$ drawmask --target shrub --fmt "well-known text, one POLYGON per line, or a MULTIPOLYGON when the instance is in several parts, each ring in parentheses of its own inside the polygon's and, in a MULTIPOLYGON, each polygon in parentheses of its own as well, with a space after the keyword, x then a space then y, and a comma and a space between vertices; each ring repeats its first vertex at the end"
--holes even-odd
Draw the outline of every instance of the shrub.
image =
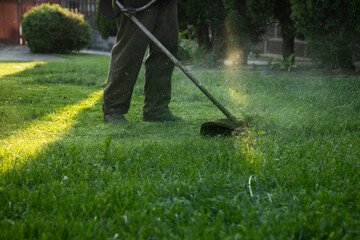
POLYGON ((179 33, 178 59, 185 64, 190 64, 197 67, 210 67, 214 68, 214 67, 218 66, 218 61, 217 56, 213 52, 209 52, 197 43, 193 38, 195 34, 193 26, 188 26, 187 29, 179 33))
POLYGON ((293 54, 292 54, 286 58, 285 58, 282 56, 277 57, 274 59, 278 62, 274 63, 272 58, 269 58, 267 68, 273 70, 290 71, 297 67, 293 62, 294 62, 293 60, 295 56, 294 52, 293 54))
POLYGON ((24 16, 24 19, 22 23, 23 36, 31 51, 35 53, 65 53, 74 50, 79 50, 88 46, 91 42, 91 37, 92 37, 90 25, 84 20, 84 15, 62 8, 58 5, 43 4, 43 5, 34 8, 24 16))
POLYGON ((182 61, 190 61, 193 59, 195 51, 197 51, 197 50, 199 46, 198 45, 193 38, 194 33, 194 29, 193 26, 188 26, 186 30, 179 32, 179 39, 178 54, 178 58, 182 61))
POLYGON ((116 20, 114 19, 110 20, 105 17, 99 10, 99 0, 97 5, 96 20, 96 24, 97 28, 101 35, 103 39, 108 39, 109 36, 115 36, 117 32, 117 27, 116 20))

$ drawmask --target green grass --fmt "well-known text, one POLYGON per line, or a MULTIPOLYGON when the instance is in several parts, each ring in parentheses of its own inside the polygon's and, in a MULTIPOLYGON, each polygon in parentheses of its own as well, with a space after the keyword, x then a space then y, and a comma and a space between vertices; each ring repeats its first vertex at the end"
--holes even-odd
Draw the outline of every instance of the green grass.
POLYGON ((299 71, 291 73, 276 73, 259 70, 249 71, 234 69, 193 69, 192 73, 239 119, 252 118, 252 126, 238 137, 200 137, 199 129, 202 122, 224 117, 183 74, 176 70, 173 77, 173 100, 170 107, 175 114, 182 117, 184 121, 172 123, 142 123, 143 85, 143 69, 136 85, 128 118, 131 123, 121 126, 103 123, 101 108, 101 90, 105 85, 109 60, 107 56, 74 55, 63 61, 37 62, 0 62, 0 239, 258 239, 360 239, 360 76, 318 71, 299 71))

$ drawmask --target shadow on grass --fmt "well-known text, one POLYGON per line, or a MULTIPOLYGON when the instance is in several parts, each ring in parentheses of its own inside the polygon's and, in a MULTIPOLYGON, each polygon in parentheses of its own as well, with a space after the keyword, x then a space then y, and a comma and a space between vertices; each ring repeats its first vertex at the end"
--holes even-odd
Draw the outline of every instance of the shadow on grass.
POLYGON ((23 164, 23 162, 34 157, 49 143, 62 139, 76 121, 77 115, 84 109, 92 106, 100 99, 102 91, 99 91, 92 94, 86 99, 76 104, 67 106, 59 109, 53 113, 51 113, 39 120, 35 120, 30 124, 20 130, 18 130, 13 134, 5 138, 1 139, 0 144, 2 147, 0 155, 3 160, 1 163, 1 171, 6 171, 19 165, 23 164))
POLYGON ((66 61, 42 62, 1 62, 2 68, 0 83, 0 102, 2 102, 0 109, 0 120, 1 124, 0 129, 1 134, 0 139, 8 136, 16 130, 21 129, 36 120, 40 120, 49 114, 57 111, 57 109, 80 102, 93 92, 98 90, 104 85, 106 77, 106 62, 108 58, 104 57, 97 57, 88 59, 83 56, 79 59, 75 56, 66 61))
POLYGON ((49 143, 60 140, 69 130, 73 124, 75 124, 77 115, 85 108, 90 107, 100 100, 102 91, 99 90, 99 86, 103 84, 106 76, 106 70, 104 71, 104 64, 98 64, 98 57, 87 59, 81 58, 75 58, 67 61, 45 62, 1 62, 2 68, 0 83, 0 102, 2 102, 0 109, 1 135, 0 139, 1 151, 1 159, 2 171, 12 167, 12 165, 17 164, 21 165, 23 161, 33 158, 49 143), (72 73, 75 80, 79 72, 90 81, 69 81, 67 73, 72 73), (96 81, 98 86, 96 88, 92 82, 96 81), (41 81, 45 79, 54 81, 41 81))

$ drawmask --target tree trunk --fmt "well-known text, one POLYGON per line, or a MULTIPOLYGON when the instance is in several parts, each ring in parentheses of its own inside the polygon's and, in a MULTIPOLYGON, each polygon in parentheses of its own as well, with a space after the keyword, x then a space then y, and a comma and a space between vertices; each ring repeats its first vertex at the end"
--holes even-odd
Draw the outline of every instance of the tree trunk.
MULTIPOLYGON (((285 27, 281 27, 282 36, 283 40, 282 49, 282 55, 284 59, 288 58, 290 56, 295 53, 295 42, 294 44, 295 36, 295 32, 290 28, 287 26, 283 26, 285 27)), ((293 64, 295 61, 295 55, 292 59, 293 64)))
POLYGON ((209 28, 208 24, 204 23, 203 23, 196 25, 196 34, 198 45, 206 51, 209 52, 212 50, 212 43, 210 39, 209 32, 209 28))
MULTIPOLYGON (((279 23, 281 28, 282 38, 283 36, 282 54, 284 59, 288 58, 291 54, 295 53, 295 48, 294 44, 295 36, 295 25, 291 18, 291 13, 292 13, 290 0, 281 0, 279 1, 278 1, 276 6, 274 10, 275 17, 279 20, 279 23)), ((293 64, 295 61, 295 55, 292 60, 293 64)))

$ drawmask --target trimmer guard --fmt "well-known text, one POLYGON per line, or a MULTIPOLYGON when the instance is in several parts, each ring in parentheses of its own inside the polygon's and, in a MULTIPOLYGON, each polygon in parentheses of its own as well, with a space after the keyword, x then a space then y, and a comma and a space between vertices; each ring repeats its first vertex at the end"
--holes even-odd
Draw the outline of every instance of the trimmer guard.
POLYGON ((200 134, 204 136, 215 136, 219 135, 228 136, 232 135, 235 130, 243 125, 242 123, 236 123, 228 119, 218 119, 218 120, 206 122, 202 124, 200 130, 200 134))

